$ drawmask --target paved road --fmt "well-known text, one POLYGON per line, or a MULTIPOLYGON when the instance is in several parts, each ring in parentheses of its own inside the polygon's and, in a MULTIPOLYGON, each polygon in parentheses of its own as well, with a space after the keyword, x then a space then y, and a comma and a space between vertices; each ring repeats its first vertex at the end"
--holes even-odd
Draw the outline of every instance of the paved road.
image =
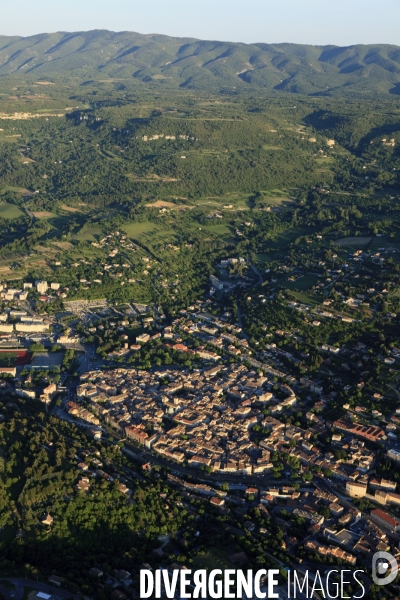
MULTIPOLYGON (((25 587, 31 587, 48 594, 56 595, 56 596, 65 600, 69 598, 78 599, 78 596, 67 591, 67 590, 56 587, 33 580, 17 578, 4 578, 2 579, 15 585, 15 600, 22 600, 25 587)), ((7 600, 11 598, 10 592, 14 591, 3 586, 0 579, 0 590, 5 596, 7 600)))
POLYGON ((263 281, 263 278, 260 272, 254 265, 250 264, 250 266, 254 273, 258 276, 259 280, 257 283, 255 283, 253 287, 255 287, 258 285, 262 285, 263 281))
POLYGON ((102 360, 96 353, 96 347, 92 344, 84 344, 85 354, 82 354, 79 358, 79 375, 81 375, 88 371, 92 371, 96 369, 101 364, 102 360))

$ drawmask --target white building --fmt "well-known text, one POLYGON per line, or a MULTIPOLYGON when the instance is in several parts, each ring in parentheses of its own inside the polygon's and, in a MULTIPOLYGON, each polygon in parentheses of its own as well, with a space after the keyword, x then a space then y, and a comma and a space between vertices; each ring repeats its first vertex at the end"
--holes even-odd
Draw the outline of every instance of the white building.
POLYGON ((397 462, 400 462, 400 451, 394 449, 390 449, 388 452, 388 457, 393 460, 397 462))
POLYGON ((47 290, 48 289, 48 285, 47 281, 42 281, 38 280, 34 282, 37 290, 40 294, 44 294, 47 290))
POLYGON ((41 332, 42 333, 47 331, 48 330, 48 326, 44 324, 33 324, 21 323, 17 323, 15 326, 16 331, 19 332, 32 333, 36 332, 37 333, 41 332))

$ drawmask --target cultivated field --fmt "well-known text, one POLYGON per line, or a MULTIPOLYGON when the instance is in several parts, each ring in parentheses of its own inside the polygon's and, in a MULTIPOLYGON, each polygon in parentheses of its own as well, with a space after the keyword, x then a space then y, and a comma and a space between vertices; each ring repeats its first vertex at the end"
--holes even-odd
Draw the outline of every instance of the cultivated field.
POLYGON ((347 237, 338 240, 337 239, 335 243, 339 246, 366 246, 370 243, 372 242, 373 238, 371 237, 347 237))

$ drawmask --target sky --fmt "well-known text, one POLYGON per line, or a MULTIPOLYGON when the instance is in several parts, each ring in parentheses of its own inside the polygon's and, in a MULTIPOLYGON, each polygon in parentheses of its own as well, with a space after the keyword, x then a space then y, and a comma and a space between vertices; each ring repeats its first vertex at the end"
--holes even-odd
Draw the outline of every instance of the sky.
POLYGON ((134 31, 142 33, 159 33, 173 36, 250 43, 260 42, 269 43, 288 42, 292 43, 349 45, 360 43, 383 43, 400 45, 400 0, 69 0, 64 2, 55 0, 4 0, 0 27, 0 35, 16 35, 27 36, 44 32, 107 29, 115 31, 134 31))

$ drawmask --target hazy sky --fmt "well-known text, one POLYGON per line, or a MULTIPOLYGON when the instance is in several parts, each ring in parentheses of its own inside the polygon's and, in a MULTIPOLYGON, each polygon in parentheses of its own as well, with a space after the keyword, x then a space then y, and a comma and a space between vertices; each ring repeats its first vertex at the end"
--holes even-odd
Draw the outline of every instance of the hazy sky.
POLYGON ((249 43, 256 42, 282 42, 347 45, 358 43, 388 43, 400 45, 400 0, 66 0, 4 0, 0 25, 0 35, 30 35, 41 32, 107 29, 118 31, 128 30, 143 33, 162 33, 174 36, 224 40, 249 43))

